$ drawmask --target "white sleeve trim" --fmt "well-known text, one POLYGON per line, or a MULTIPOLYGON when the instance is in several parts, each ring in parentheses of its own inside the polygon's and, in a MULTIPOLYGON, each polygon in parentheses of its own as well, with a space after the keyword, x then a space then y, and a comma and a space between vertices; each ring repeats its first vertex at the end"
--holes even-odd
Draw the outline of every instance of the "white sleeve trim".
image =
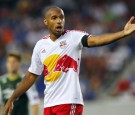
POLYGON ((38 75, 38 76, 42 74, 42 72, 38 72, 33 70, 29 67, 28 71, 31 73, 38 75))

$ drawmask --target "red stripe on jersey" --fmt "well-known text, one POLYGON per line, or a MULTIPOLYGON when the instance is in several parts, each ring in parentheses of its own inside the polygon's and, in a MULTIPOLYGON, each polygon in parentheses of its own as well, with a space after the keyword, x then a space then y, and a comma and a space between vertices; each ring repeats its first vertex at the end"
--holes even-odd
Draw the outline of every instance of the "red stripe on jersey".
POLYGON ((61 34, 63 35, 68 32, 70 31, 68 30, 63 30, 65 31, 61 34))
POLYGON ((42 38, 42 39, 46 39, 50 38, 50 34, 47 35, 42 38))

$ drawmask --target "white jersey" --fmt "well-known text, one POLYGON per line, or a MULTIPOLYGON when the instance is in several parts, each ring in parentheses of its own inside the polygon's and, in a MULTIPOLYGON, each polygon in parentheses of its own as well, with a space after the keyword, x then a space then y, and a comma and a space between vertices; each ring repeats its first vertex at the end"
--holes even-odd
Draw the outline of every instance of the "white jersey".
POLYGON ((33 52, 31 66, 30 66, 28 71, 35 74, 40 75, 41 75, 42 71, 44 72, 44 82, 46 86, 46 88, 44 92, 45 94, 44 103, 44 107, 49 107, 62 104, 71 104, 73 103, 78 104, 82 104, 83 106, 83 99, 79 82, 79 69, 81 57, 81 51, 83 46, 81 42, 82 37, 88 33, 86 33, 81 31, 71 30, 67 30, 55 41, 50 40, 50 35, 46 36, 42 39, 38 41, 35 47, 33 52))

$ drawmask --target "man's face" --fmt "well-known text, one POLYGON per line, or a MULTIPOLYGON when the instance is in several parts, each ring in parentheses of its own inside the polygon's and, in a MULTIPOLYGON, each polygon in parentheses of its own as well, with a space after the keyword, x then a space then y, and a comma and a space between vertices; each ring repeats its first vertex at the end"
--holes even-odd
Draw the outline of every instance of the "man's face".
POLYGON ((6 65, 8 73, 17 73, 20 67, 20 62, 14 57, 8 57, 7 60, 6 65))
POLYGON ((48 28, 49 32, 57 36, 61 35, 64 30, 64 26, 65 22, 64 12, 60 9, 51 9, 47 12, 44 22, 45 24, 48 28))

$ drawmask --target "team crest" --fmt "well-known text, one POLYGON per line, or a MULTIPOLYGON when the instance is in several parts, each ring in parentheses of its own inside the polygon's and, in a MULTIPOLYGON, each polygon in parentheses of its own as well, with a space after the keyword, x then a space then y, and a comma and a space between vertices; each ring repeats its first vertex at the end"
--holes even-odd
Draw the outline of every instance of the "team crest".
POLYGON ((65 41, 62 41, 60 42, 60 46, 62 49, 65 48, 66 44, 67 45, 66 39, 65 41))
POLYGON ((46 50, 44 49, 43 48, 42 53, 46 53, 46 50))

